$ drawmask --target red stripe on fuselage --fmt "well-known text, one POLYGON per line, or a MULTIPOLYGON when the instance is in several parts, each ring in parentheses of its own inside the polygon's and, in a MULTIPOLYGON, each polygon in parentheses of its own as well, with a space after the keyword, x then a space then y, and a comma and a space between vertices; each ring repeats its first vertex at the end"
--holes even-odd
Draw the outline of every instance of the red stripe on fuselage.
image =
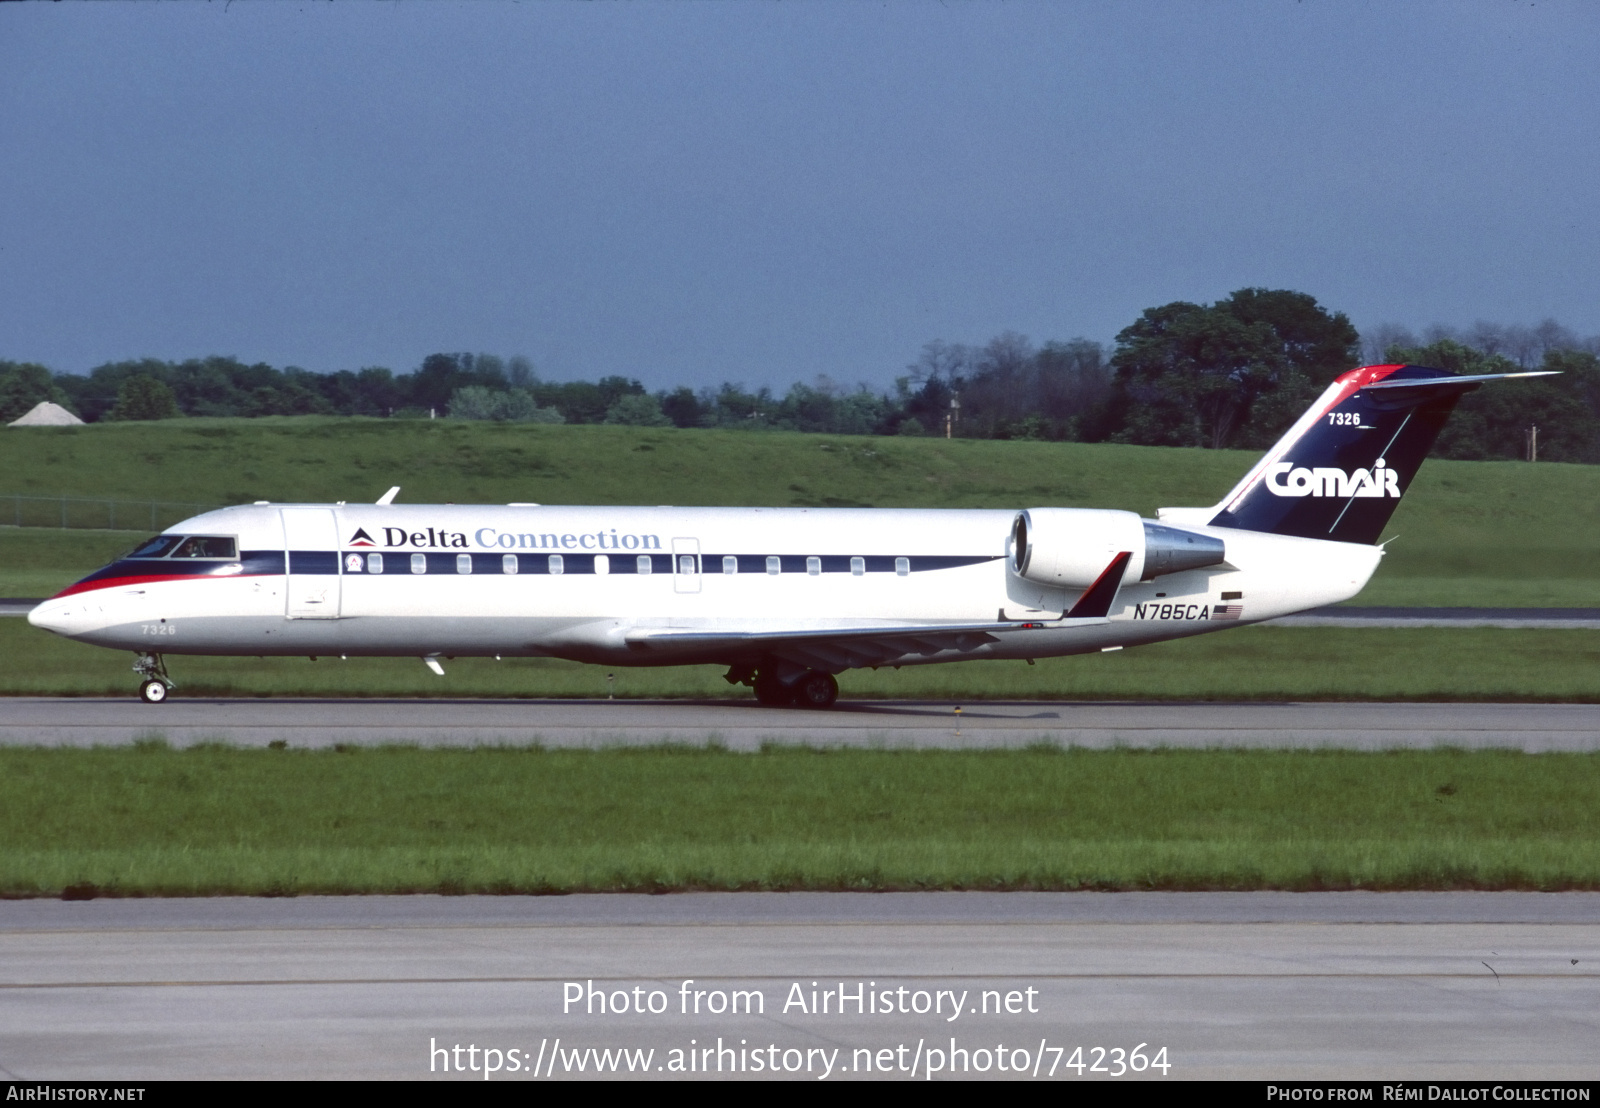
POLYGON ((51 599, 63 598, 76 594, 103 589, 162 582, 206 580, 234 580, 247 577, 272 576, 283 576, 280 574, 194 574, 146 575, 96 579, 81 581, 54 595, 51 599))

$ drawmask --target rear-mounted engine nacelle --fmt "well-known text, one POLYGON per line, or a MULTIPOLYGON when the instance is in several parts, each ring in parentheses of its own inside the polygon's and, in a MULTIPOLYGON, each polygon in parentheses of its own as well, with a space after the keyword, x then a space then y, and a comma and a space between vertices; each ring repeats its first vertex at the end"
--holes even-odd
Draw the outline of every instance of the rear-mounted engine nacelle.
POLYGON ((1110 510, 1040 508, 1020 512, 1013 525, 1011 559, 1011 569, 1028 581, 1058 587, 1084 589, 1095 582, 1119 552, 1132 553, 1122 583, 1138 582, 1143 572, 1145 542, 1142 519, 1133 512, 1110 510))
POLYGON ((1094 583, 1121 551, 1132 553, 1121 583, 1126 584, 1166 574, 1220 564, 1225 560, 1225 545, 1222 540, 1141 519, 1136 513, 1108 510, 1040 508, 1020 512, 1013 525, 1010 566, 1015 573, 1032 582, 1066 588, 1085 588, 1094 583))

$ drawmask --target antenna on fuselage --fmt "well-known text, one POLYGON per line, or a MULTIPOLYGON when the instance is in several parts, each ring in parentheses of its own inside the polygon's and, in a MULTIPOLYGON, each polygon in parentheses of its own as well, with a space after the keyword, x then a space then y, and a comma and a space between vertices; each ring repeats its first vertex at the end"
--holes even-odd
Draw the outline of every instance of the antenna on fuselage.
POLYGON ((380 506, 388 506, 392 504, 396 496, 401 490, 400 486, 393 486, 385 494, 376 501, 376 504, 380 506))

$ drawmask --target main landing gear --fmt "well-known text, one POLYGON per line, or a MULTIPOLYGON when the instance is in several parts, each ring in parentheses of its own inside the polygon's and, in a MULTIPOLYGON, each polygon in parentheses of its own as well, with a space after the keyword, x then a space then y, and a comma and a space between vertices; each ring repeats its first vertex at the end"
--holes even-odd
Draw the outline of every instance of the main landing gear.
POLYGON ((752 686, 758 701, 765 706, 776 707, 793 705, 806 708, 825 709, 832 707, 838 698, 838 684, 833 675, 823 671, 805 669, 790 663, 780 662, 774 665, 763 665, 759 669, 746 666, 732 666, 724 678, 730 683, 752 686))
POLYGON ((168 675, 161 654, 140 653, 132 667, 143 679, 140 686, 140 696, 145 703, 157 704, 164 702, 172 689, 176 687, 168 675))

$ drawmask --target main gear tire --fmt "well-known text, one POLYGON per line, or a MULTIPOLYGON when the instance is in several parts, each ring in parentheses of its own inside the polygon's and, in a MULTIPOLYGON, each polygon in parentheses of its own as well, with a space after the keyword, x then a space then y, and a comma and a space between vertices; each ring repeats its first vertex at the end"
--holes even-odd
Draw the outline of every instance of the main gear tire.
POLYGON ((839 688, 836 679, 830 674, 824 672, 812 671, 798 682, 795 691, 795 703, 801 707, 817 709, 831 708, 837 700, 839 688))
POLYGON ((168 698, 169 689, 165 683, 156 679, 150 679, 140 685, 140 697, 145 703, 158 704, 163 702, 168 698))

